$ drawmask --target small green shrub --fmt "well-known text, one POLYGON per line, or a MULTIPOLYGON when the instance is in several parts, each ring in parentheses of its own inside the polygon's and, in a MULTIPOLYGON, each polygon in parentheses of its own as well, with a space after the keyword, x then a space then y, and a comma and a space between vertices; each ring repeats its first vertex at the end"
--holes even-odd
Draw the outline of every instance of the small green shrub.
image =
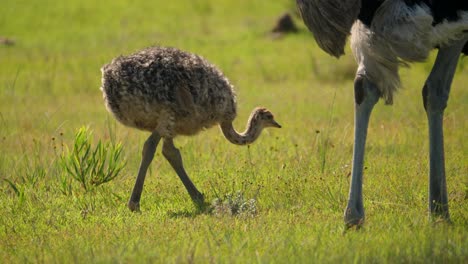
MULTIPOLYGON (((94 186, 95 187, 110 181, 116 178, 124 167, 125 166, 125 162, 121 160, 122 146, 120 143, 106 142, 102 144, 101 139, 93 149, 92 144, 91 133, 86 127, 82 127, 77 132, 74 139, 74 143, 72 151, 69 151, 67 146, 62 156, 62 164, 68 176, 71 176, 74 180, 78 181, 85 191, 87 191, 94 186)), ((62 181, 65 183, 67 177, 62 177, 62 181)))

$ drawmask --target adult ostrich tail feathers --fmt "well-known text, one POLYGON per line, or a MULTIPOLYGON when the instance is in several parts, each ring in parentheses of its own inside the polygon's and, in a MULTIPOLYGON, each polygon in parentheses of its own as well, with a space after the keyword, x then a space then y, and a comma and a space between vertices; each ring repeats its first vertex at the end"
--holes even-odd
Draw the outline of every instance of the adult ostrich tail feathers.
POLYGON ((337 58, 344 54, 344 49, 347 37, 350 33, 351 28, 359 13, 361 5, 361 0, 296 0, 298 8, 302 16, 304 23, 313 34, 318 44, 324 51, 337 58))

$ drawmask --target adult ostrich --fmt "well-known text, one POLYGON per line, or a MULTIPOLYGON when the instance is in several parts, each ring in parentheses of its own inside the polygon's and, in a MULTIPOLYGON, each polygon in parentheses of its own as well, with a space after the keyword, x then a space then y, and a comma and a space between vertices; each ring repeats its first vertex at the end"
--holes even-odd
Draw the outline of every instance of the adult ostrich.
POLYGON ((429 208, 432 216, 441 217, 449 222, 449 214, 445 172, 443 136, 443 112, 446 107, 452 81, 460 53, 468 54, 468 1, 452 0, 297 0, 297 4, 305 24, 313 34, 318 44, 324 51, 337 58, 344 54, 344 48, 347 36, 351 34, 351 48, 358 66, 354 83, 355 103, 355 120, 353 160, 351 182, 348 203, 344 213, 344 220, 347 227, 363 225, 365 217, 362 194, 363 161, 368 124, 372 109, 381 97, 387 105, 392 103, 394 93, 400 85, 398 67, 407 63, 424 61, 433 48, 439 49, 435 62, 422 90, 423 104, 428 117, 430 147, 429 154, 430 163, 429 180, 429 208))

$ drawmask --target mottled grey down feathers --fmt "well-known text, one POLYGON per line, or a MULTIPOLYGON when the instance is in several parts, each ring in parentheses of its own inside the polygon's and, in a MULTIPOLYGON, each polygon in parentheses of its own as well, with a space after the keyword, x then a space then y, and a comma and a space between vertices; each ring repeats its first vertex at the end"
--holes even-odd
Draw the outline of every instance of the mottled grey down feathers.
POLYGON ((151 47, 125 57, 118 57, 102 68, 102 89, 107 108, 121 122, 125 125, 152 132, 157 130, 162 137, 172 137, 179 134, 186 135, 193 135, 203 129, 224 121, 232 121, 236 116, 236 97, 231 84, 217 68, 201 57, 196 55, 173 48, 159 47, 151 47))

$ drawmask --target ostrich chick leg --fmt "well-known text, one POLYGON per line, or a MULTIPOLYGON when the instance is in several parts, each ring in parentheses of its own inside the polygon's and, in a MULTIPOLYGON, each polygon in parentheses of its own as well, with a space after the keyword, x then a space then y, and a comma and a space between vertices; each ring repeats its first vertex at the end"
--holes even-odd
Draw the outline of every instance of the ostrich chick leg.
POLYGON ((431 216, 440 217, 449 220, 449 213, 445 171, 443 128, 443 119, 444 111, 447 105, 451 85, 461 51, 463 47, 468 40, 468 36, 467 36, 447 47, 440 48, 431 72, 422 90, 424 106, 427 114, 429 130, 429 208, 431 216))
POLYGON ((364 210, 362 193, 364 156, 368 125, 371 113, 374 106, 378 101, 380 93, 376 86, 363 75, 358 72, 355 81, 355 117, 354 142, 353 157, 351 181, 348 203, 344 215, 344 220, 347 227, 358 226, 358 227, 364 223, 365 215, 364 210))
POLYGON ((204 203, 204 198, 202 194, 198 190, 192 182, 188 176, 184 168, 180 152, 174 145, 172 139, 165 139, 164 140, 162 152, 164 156, 168 161, 176 172, 179 177, 187 190, 192 200, 196 205, 200 205, 204 203))
POLYGON ((142 159, 139 170, 137 178, 132 192, 131 197, 128 203, 128 208, 132 211, 139 211, 140 209, 139 204, 147 170, 154 156, 156 148, 161 138, 155 131, 149 136, 144 145, 142 153, 142 159))

